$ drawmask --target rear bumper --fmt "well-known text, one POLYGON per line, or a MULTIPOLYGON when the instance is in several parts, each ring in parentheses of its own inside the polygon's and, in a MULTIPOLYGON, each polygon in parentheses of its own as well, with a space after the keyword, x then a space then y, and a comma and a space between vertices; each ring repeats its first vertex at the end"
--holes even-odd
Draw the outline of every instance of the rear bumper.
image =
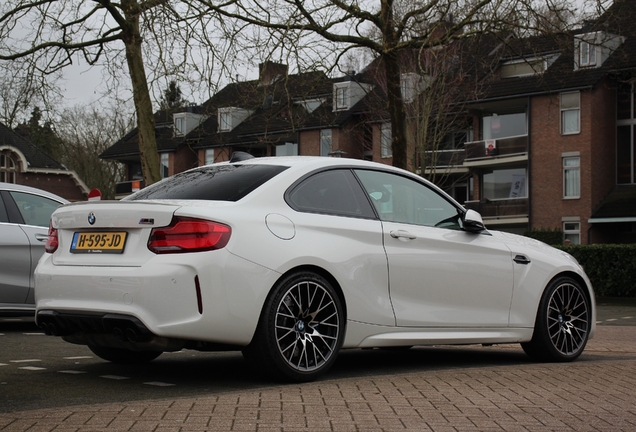
POLYGON ((35 272, 37 322, 43 324, 50 333, 56 332, 70 342, 80 343, 95 342, 94 338, 106 337, 119 342, 141 344, 147 341, 131 341, 136 337, 150 337, 152 341, 182 340, 224 344, 247 345, 253 336, 266 295, 278 275, 274 272, 235 256, 224 250, 210 252, 157 256, 143 265, 135 267, 63 266, 53 265, 49 256, 42 259, 35 272), (125 325, 112 324, 123 320, 125 325))

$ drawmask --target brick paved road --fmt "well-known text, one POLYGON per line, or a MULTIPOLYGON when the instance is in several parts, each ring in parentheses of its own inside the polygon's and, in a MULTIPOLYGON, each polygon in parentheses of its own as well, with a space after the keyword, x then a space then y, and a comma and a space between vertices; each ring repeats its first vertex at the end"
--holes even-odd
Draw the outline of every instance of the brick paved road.
MULTIPOLYGON (((423 352, 433 357, 416 372, 347 377, 338 372, 338 367, 323 381, 301 385, 273 386, 254 391, 233 392, 202 397, 116 404, 90 405, 0 414, 0 431, 151 431, 155 432, 218 431, 402 431, 636 431, 636 326, 602 326, 597 327, 597 334, 579 360, 570 364, 535 364, 527 362, 517 346, 480 348, 427 349, 423 352)), ((343 353, 338 362, 346 366, 369 358, 369 353, 353 351, 343 353)))

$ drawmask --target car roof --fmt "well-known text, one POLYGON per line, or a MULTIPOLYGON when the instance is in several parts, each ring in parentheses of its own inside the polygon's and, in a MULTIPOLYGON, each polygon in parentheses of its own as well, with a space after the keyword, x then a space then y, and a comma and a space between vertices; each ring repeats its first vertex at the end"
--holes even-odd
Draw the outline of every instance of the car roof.
POLYGON ((0 190, 24 192, 42 196, 63 203, 68 203, 69 201, 62 197, 47 191, 33 187, 17 184, 10 183, 0 182, 0 190))
POLYGON ((322 168, 345 166, 348 167, 355 167, 379 169, 383 169, 413 175, 413 173, 386 164, 358 159, 348 158, 309 156, 272 156, 270 157, 259 157, 233 162, 221 162, 211 165, 222 165, 226 164, 243 165, 252 164, 285 166, 310 170, 322 168))

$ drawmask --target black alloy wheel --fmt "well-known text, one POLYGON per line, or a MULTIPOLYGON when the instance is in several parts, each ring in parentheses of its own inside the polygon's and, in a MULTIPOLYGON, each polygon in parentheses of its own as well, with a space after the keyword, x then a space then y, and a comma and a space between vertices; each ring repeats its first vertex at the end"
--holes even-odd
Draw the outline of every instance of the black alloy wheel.
POLYGON ((532 341, 521 344, 523 349, 531 358, 541 361, 572 361, 581 355, 589 338, 592 317, 590 301, 586 291, 578 282, 569 277, 560 277, 549 284, 542 297, 537 315, 532 341))
POLYGON ((245 356, 251 363, 256 363, 276 378, 295 382, 304 382, 313 380, 325 373, 333 365, 344 339, 345 321, 344 314, 340 299, 335 290, 327 280, 318 274, 309 272, 300 272, 287 277, 276 286, 265 306, 254 341, 244 351, 245 356))

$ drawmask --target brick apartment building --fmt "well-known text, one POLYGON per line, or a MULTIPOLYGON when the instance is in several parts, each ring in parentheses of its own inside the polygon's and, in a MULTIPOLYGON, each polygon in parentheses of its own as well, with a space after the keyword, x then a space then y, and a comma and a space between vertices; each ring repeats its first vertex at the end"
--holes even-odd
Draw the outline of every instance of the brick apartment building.
MULTIPOLYGON (((409 143, 410 167, 428 178, 435 173, 444 173, 434 179, 461 203, 480 212, 487 227, 521 233, 531 229, 558 229, 564 231, 564 241, 573 243, 636 242, 636 104, 634 93, 636 62, 636 0, 618 0, 599 19, 570 34, 501 39, 493 36, 454 42, 450 49, 452 61, 444 74, 454 73, 456 82, 446 88, 457 90, 446 106, 449 112, 461 113, 454 120, 455 127, 438 148, 417 147, 414 138, 409 143)), ((155 114, 159 156, 164 177, 212 161, 228 160, 233 151, 247 151, 256 156, 307 155, 361 158, 391 164, 390 125, 382 108, 383 86, 375 61, 361 72, 334 79, 320 72, 288 73, 287 66, 267 61, 260 66, 260 79, 229 84, 204 104, 174 112, 160 111, 155 114)), ((100 157, 122 161, 128 168, 128 181, 118 185, 118 196, 124 196, 136 187, 143 187, 135 129, 103 153, 100 157)), ((433 64, 403 67, 402 95, 412 106, 434 86, 435 75, 423 76, 421 70, 434 70, 433 64)), ((408 119, 414 125, 416 115, 408 119)))

